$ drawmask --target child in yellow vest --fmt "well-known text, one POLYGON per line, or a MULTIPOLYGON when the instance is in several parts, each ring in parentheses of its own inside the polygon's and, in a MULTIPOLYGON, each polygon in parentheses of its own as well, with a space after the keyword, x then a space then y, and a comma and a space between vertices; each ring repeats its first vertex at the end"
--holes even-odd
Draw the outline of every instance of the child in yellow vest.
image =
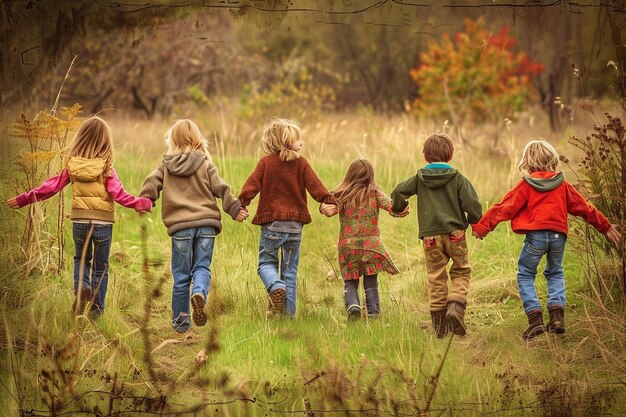
POLYGON ((71 217, 73 224, 73 236, 75 245, 74 266, 74 289, 76 297, 73 307, 75 313, 82 314, 87 306, 90 306, 90 315, 95 316, 103 313, 108 282, 109 262, 112 234, 112 227, 115 220, 114 211, 114 202, 142 213, 150 211, 153 206, 148 198, 138 198, 127 193, 124 189, 113 167, 113 150, 112 137, 109 125, 103 119, 93 116, 83 122, 72 142, 68 145, 65 166, 60 174, 47 180, 40 186, 7 201, 10 207, 16 209, 40 201, 46 200, 59 192, 68 184, 72 183, 72 202, 71 217))

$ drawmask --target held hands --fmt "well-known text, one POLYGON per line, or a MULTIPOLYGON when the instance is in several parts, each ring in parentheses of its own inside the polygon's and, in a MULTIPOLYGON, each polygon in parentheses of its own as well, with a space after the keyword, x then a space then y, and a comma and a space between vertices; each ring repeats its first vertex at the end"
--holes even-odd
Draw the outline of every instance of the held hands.
POLYGON ((482 240, 483 238, 483 236, 479 235, 476 231, 472 230, 472 236, 478 239, 482 240))
POLYGON ((247 209, 243 208, 241 208, 238 213, 235 219, 235 221, 240 222, 240 223, 247 219, 248 215, 248 213, 247 209))
POLYGON ((612 224, 610 228, 605 232, 605 236, 611 241, 615 243, 617 243, 621 240, 621 235, 617 229, 615 225, 612 224))
POLYGON ((17 209, 19 208, 19 206, 16 200, 16 197, 10 198, 12 199, 7 200, 7 204, 10 208, 17 209))
POLYGON ((391 212, 392 217, 401 218, 406 217, 410 212, 408 204, 405 209, 402 212, 398 213, 391 212))
POLYGON ((329 204, 323 203, 320 206, 320 212, 326 216, 327 217, 331 217, 337 214, 338 212, 337 206, 333 204, 329 204))

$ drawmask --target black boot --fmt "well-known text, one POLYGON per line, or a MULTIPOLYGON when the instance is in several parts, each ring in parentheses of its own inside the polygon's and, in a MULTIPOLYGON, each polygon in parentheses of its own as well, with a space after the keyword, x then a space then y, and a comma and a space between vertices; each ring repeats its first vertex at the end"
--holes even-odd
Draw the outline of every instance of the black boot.
POLYGON ((366 302, 367 313, 369 318, 377 317, 380 312, 380 306, 378 286, 377 278, 377 274, 372 275, 364 275, 364 286, 366 302))
POLYGON ((454 334, 460 336, 464 336, 466 333, 466 328, 464 320, 465 304, 459 302, 453 301, 449 301, 447 305, 447 309, 445 317, 448 326, 450 331, 454 334))
POLYGON ((541 309, 537 309, 527 313, 529 326, 523 333, 524 340, 530 340, 535 337, 544 333, 545 331, 542 315, 541 309))
POLYGON ((346 310, 348 314, 348 319, 358 319, 361 315, 361 310, 359 298, 358 293, 358 286, 359 282, 358 278, 353 280, 344 280, 344 303, 346 310))
POLYGON ((436 333, 438 339, 444 338, 448 332, 448 327, 446 321, 445 323, 445 318, 447 310, 446 309, 438 311, 432 311, 430 312, 432 320, 433 327, 436 333))
POLYGON ((547 331, 552 332, 558 334, 562 334, 565 332, 564 317, 564 311, 563 306, 558 305, 548 307, 549 314, 550 320, 546 328, 547 331))

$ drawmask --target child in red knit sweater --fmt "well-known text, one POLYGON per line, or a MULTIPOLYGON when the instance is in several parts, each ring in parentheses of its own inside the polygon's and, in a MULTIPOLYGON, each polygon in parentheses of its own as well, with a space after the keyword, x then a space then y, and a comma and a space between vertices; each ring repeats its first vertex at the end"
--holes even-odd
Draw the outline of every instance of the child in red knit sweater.
POLYGON ((259 253, 258 273, 269 295, 269 314, 287 314, 293 317, 296 311, 297 272, 303 225, 312 222, 307 207, 307 191, 317 201, 321 203, 336 204, 335 199, 323 184, 307 161, 299 152, 303 144, 300 127, 296 122, 285 119, 275 118, 264 127, 262 143, 266 155, 261 158, 243 186, 239 198, 244 209, 260 192, 259 204, 252 223, 261 226, 259 253), (279 269, 279 249, 281 253, 281 264, 279 269))
POLYGON ((518 262, 517 282, 519 294, 528 318, 529 327, 523 332, 524 339, 529 340, 547 331, 562 334, 565 330, 564 320, 565 286, 562 263, 568 230, 567 217, 568 213, 582 218, 613 242, 619 241, 621 235, 602 213, 592 206, 565 180, 562 172, 557 172, 559 156, 555 149, 546 141, 536 140, 527 143, 518 167, 525 175, 512 190, 506 194, 501 202, 491 207, 482 217, 478 223, 472 225, 474 237, 482 239, 501 222, 511 220, 513 232, 527 235, 518 262), (541 308, 534 285, 538 264, 545 254, 547 260, 544 275, 547 280, 549 323, 544 327, 541 308))

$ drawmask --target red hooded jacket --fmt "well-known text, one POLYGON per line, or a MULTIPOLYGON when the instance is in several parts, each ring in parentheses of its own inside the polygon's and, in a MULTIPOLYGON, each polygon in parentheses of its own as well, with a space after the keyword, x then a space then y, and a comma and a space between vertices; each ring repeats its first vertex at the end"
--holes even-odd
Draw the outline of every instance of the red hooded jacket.
POLYGON ((492 206, 482 217, 478 223, 472 225, 473 230, 483 238, 501 222, 511 220, 511 226, 515 233, 524 234, 530 231, 547 230, 568 234, 567 214, 570 214, 581 217, 600 232, 605 233, 611 225, 607 218, 598 210, 587 202, 564 178, 563 173, 545 172, 534 172, 524 178, 510 191, 506 194, 501 202, 492 206))

